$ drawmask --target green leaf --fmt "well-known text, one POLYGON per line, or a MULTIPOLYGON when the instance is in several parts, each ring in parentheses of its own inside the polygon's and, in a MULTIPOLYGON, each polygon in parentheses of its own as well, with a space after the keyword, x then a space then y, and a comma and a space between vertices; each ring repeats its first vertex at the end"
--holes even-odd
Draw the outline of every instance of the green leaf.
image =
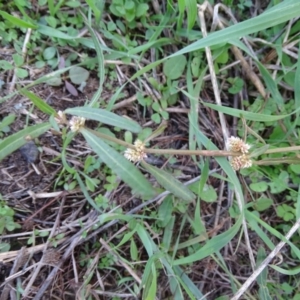
POLYGON ((172 79, 176 79, 180 77, 183 73, 186 66, 187 61, 185 56, 184 55, 180 55, 175 58, 171 58, 167 60, 164 64, 163 70, 165 75, 169 78, 172 79))
POLYGON ((269 198, 261 197, 263 198, 260 198, 255 202, 254 207, 257 211, 263 211, 267 209, 273 205, 273 200, 269 198))
POLYGON ((135 242, 134 239, 131 239, 130 246, 130 252, 131 258, 133 261, 137 261, 138 257, 138 253, 139 253, 135 242))
POLYGON ((54 76, 47 78, 46 83, 51 86, 60 86, 62 84, 62 80, 60 76, 58 75, 54 75, 54 76))
POLYGON ((41 123, 43 124, 39 124, 25 128, 25 129, 21 130, 14 134, 4 139, 0 142, 0 161, 7 156, 27 143, 29 141, 25 138, 30 136, 30 139, 36 138, 51 128, 51 124, 49 123, 41 123))
POLYGON ((172 216, 173 208, 173 203, 172 196, 170 195, 168 195, 164 200, 159 207, 158 211, 159 225, 161 227, 165 227, 170 220, 172 216))
POLYGON ((187 186, 183 185, 181 182, 176 179, 169 173, 161 169, 159 169, 143 161, 142 160, 141 165, 155 177, 159 183, 161 185, 168 191, 172 193, 177 197, 186 201, 192 201, 195 197, 193 193, 189 190, 187 186))
POLYGON ((14 122, 15 118, 15 114, 11 114, 9 115, 4 118, 3 119, 0 123, 0 131, 11 124, 12 123, 14 122))
POLYGON ((37 26, 31 23, 25 21, 20 18, 15 17, 3 11, 0 11, 0 15, 5 19, 7 20, 16 26, 23 28, 29 28, 36 29, 37 27, 37 26))
POLYGON ((252 152, 251 150, 250 156, 251 158, 253 157, 257 157, 261 155, 269 149, 270 145, 267 144, 259 148, 255 148, 252 152))
POLYGON ((87 80, 89 77, 89 72, 85 69, 81 67, 77 66, 75 66, 71 68, 69 72, 71 82, 75 84, 81 84, 83 82, 87 81, 87 80))
POLYGON ((28 71, 22 68, 17 68, 15 69, 16 75, 17 77, 23 79, 27 77, 28 77, 28 71))
POLYGON ((229 242, 238 232, 242 223, 242 217, 240 216, 238 220, 236 222, 230 229, 225 232, 214 237, 210 240, 202 247, 199 250, 192 254, 178 259, 174 261, 173 265, 178 265, 187 264, 191 263, 195 261, 199 261, 204 258, 218 251, 228 244, 229 242))
POLYGON ((138 5, 137 3, 136 12, 135 14, 137 18, 139 18, 146 14, 146 13, 149 8, 148 4, 144 3, 139 3, 138 5))
POLYGON ((155 299, 157 290, 157 274, 154 262, 151 266, 152 271, 152 275, 151 284, 148 291, 147 298, 146 296, 145 300, 150 300, 155 299))
POLYGON ((43 56, 45 60, 49 60, 54 58, 57 52, 56 48, 54 47, 47 47, 43 52, 43 56))
POLYGON ((197 18, 197 1, 195 0, 186 0, 185 3, 187 11, 188 27, 189 30, 191 30, 195 24, 195 22, 197 18))
POLYGON ((51 27, 45 25, 39 24, 37 30, 38 32, 47 36, 54 37, 61 39, 71 40, 75 40, 77 39, 73 36, 66 34, 61 31, 51 27))
POLYGON ((214 188, 210 185, 205 184, 202 191, 200 193, 200 197, 203 201, 208 202, 213 202, 217 200, 217 194, 214 188))
POLYGON ((55 109, 54 109, 43 100, 37 96, 33 93, 24 89, 23 89, 19 92, 23 95, 29 98, 34 104, 35 105, 43 112, 49 115, 51 115, 56 114, 56 113, 55 109))
MULTIPOLYGON (((87 27, 92 38, 93 43, 93 47, 95 48, 97 55, 98 69, 99 85, 97 90, 93 96, 89 104, 90 107, 94 107, 97 103, 99 100, 103 90, 103 86, 105 77, 104 60, 103 50, 102 47, 103 47, 99 40, 99 39, 95 32, 88 22, 84 16, 83 20, 84 19, 85 24, 87 27)), ((115 95, 119 93, 117 92, 116 91, 115 95)))
POLYGON ((300 267, 292 268, 291 270, 287 270, 275 265, 268 265, 271 267, 276 271, 282 274, 292 276, 298 275, 300 272, 300 267))
POLYGON ((281 171, 281 172, 278 177, 272 179, 272 183, 271 181, 269 184, 271 190, 271 193, 274 194, 280 193, 286 190, 288 187, 289 174, 285 171, 281 171))
POLYGON ((81 6, 81 2, 80 1, 76 1, 73 0, 65 2, 65 5, 73 8, 76 8, 81 6))
POLYGON ((50 26, 54 28, 57 26, 57 19, 52 16, 49 16, 45 17, 45 19, 50 26))
POLYGON ((264 192, 268 189, 268 185, 267 182, 263 181, 260 181, 262 182, 252 183, 250 184, 250 188, 255 192, 264 192))
POLYGON ((12 55, 15 65, 18 67, 22 66, 24 62, 24 58, 20 55, 16 53, 17 54, 14 54, 12 55))
POLYGON ((6 71, 7 70, 12 70, 14 68, 13 65, 5 60, 0 60, 0 69, 2 69, 6 71))
POLYGON ((256 63, 258 66, 263 78, 269 92, 270 90, 272 97, 276 102, 281 112, 284 108, 283 106, 284 102, 283 98, 281 95, 278 89, 278 86, 274 79, 272 77, 268 70, 258 61, 256 61, 256 63))
POLYGON ((167 252, 170 248, 172 240, 172 238, 174 230, 175 220, 175 216, 172 216, 168 223, 167 224, 165 228, 162 243, 162 245, 167 252))
POLYGON ((290 166, 291 169, 295 174, 299 175, 300 173, 300 164, 293 164, 291 165, 290 166))
POLYGON ((155 113, 151 115, 151 119, 157 124, 160 124, 161 122, 161 118, 159 114, 157 113, 155 113))
POLYGON ((96 24, 98 24, 100 20, 101 14, 101 13, 103 10, 105 2, 103 1, 99 2, 94 0, 85 0, 88 5, 92 10, 95 16, 96 24))
POLYGON ((133 192, 141 195, 146 198, 154 196, 155 192, 151 184, 149 183, 138 169, 122 155, 115 150, 109 146, 99 138, 86 129, 82 129, 81 132, 85 138, 88 143, 92 148, 98 155, 101 160, 110 167, 113 172, 117 174, 120 178, 132 188, 133 192))
POLYGON ((131 131, 136 133, 140 132, 142 128, 139 125, 139 124, 132 120, 128 119, 124 117, 121 117, 116 114, 103 109, 98 108, 84 107, 76 107, 74 108, 70 108, 64 111, 66 112, 66 113, 74 115, 83 117, 87 119, 94 120, 113 126, 123 129, 131 131))
MULTIPOLYGON (((97 211, 101 213, 102 212, 100 208, 99 208, 95 202, 90 196, 78 172, 75 173, 75 178, 77 181, 85 197, 85 198, 92 207, 97 211)), ((80 172, 80 174, 84 175, 84 173, 80 172)))
POLYGON ((268 115, 250 112, 237 109, 218 105, 210 103, 203 103, 204 106, 209 107, 217 111, 224 112, 222 113, 237 117, 242 117, 247 120, 262 122, 270 122, 280 120, 285 118, 291 115, 292 114, 282 115, 268 115))

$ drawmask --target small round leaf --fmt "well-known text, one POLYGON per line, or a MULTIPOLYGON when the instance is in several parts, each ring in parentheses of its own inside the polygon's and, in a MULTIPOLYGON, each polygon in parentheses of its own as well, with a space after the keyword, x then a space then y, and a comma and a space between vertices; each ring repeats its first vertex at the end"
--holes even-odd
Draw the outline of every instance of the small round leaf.
POLYGON ((81 67, 75 66, 71 68, 69 72, 71 82, 75 84, 81 84, 83 82, 87 81, 87 80, 89 77, 89 72, 85 69, 81 67))
POLYGON ((183 55, 179 55, 179 56, 171 58, 165 62, 163 69, 164 73, 168 78, 173 79, 177 79, 183 74, 187 61, 185 56, 183 55))

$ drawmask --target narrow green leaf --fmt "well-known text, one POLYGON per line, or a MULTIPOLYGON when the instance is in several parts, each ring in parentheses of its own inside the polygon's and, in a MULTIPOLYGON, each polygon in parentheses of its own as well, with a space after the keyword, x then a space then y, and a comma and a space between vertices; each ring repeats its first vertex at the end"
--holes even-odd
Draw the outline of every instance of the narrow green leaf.
POLYGON ((133 132, 137 133, 141 131, 142 128, 141 128, 139 124, 132 120, 120 116, 116 114, 103 109, 98 108, 86 107, 76 107, 74 108, 70 108, 64 111, 66 112, 66 113, 74 115, 83 117, 87 119, 95 120, 103 123, 133 132))
POLYGON ((198 288, 195 284, 186 274, 179 266, 173 266, 174 271, 177 277, 187 286, 190 291, 196 298, 197 299, 206 300, 207 298, 200 292, 198 288))
POLYGON ((51 124, 49 123, 41 123, 43 124, 39 124, 28 127, 22 130, 3 139, 0 143, 0 161, 7 156, 18 149, 22 146, 26 144, 28 141, 25 137, 30 137, 30 139, 36 138, 51 128, 51 124))
POLYGON ((137 261, 138 260, 139 252, 136 244, 134 239, 131 239, 130 246, 130 254, 131 258, 133 261, 137 261))
POLYGON ((151 266, 152 274, 151 285, 150 285, 146 299, 146 300, 150 300, 155 299, 156 294, 157 290, 157 274, 154 262, 151 266))
POLYGON ((270 145, 267 144, 259 148, 255 149, 252 152, 251 150, 250 157, 257 157, 261 155, 267 151, 268 150, 270 145))
POLYGON ((103 1, 96 2, 95 0, 85 0, 85 1, 92 10, 95 16, 96 23, 97 25, 100 20, 101 16, 101 11, 104 11, 103 10, 105 2, 103 1), (101 10, 96 6, 98 5, 99 7, 101 4, 101 10))
POLYGON ((102 161, 106 163, 112 170, 114 172, 125 182, 132 188, 133 192, 141 195, 147 198, 155 195, 154 189, 151 185, 137 168, 122 155, 115 150, 109 146, 99 138, 86 129, 82 129, 81 132, 85 138, 88 143, 92 148, 98 155, 102 161))
POLYGON ((7 116, 0 122, 0 131, 4 128, 8 126, 12 123, 14 122, 15 118, 15 114, 11 114, 7 116))
POLYGON ((225 232, 214 237, 205 244, 204 246, 194 253, 188 256, 180 258, 174 261, 173 265, 178 265, 187 264, 191 263, 195 261, 198 261, 218 251, 221 249, 230 242, 231 239, 233 239, 240 229, 242 222, 242 216, 240 216, 236 223, 228 230, 225 232))
POLYGON ((282 274, 292 276, 298 275, 300 272, 300 267, 297 267, 290 270, 287 270, 275 265, 268 265, 271 267, 276 271, 282 274))
POLYGON ((23 28, 29 28, 36 29, 37 27, 37 26, 31 23, 25 21, 19 18, 13 16, 3 11, 0 11, 0 15, 5 19, 7 20, 16 26, 23 28))
MULTIPOLYGON (((294 90, 295 103, 295 107, 300 107, 300 84, 299 86, 300 78, 300 57, 298 54, 297 67, 295 75, 294 90)), ((297 118, 298 120, 299 114, 299 113, 298 111, 297 118)), ((300 45, 300 43, 298 46, 298 50, 300 45)))
POLYGON ((184 185, 179 181, 176 179, 169 173, 163 170, 157 168, 151 165, 150 165, 143 161, 141 165, 155 177, 159 183, 161 185, 168 191, 172 193, 177 197, 182 199, 186 201, 192 201, 195 197, 193 193, 184 185))
POLYGON ((20 90, 20 93, 25 96, 29 98, 34 104, 35 105, 43 112, 49 115, 57 114, 56 113, 56 112, 54 108, 53 108, 49 105, 43 100, 37 96, 33 93, 25 89, 21 89, 23 90, 20 90))
POLYGON ((274 79, 272 77, 268 70, 258 61, 256 61, 256 63, 258 66, 263 78, 268 90, 269 90, 271 94, 273 99, 275 100, 280 111, 282 111, 284 107, 283 108, 284 102, 283 98, 281 95, 278 89, 278 86, 274 79))
POLYGON ((76 37, 66 34, 59 30, 45 25, 39 24, 37 30, 38 32, 47 36, 63 39, 70 40, 75 40, 76 38, 76 37))
POLYGON ((197 18, 197 1, 195 0, 186 0, 187 15, 188 19, 188 29, 191 30, 195 24, 195 22, 197 18))
POLYGON ((175 216, 172 216, 170 220, 166 226, 164 230, 163 241, 163 247, 168 251, 171 245, 172 238, 174 226, 175 224, 175 216))
POLYGON ((116 247, 117 248, 121 247, 123 245, 128 241, 131 240, 135 240, 132 238, 136 231, 134 228, 133 230, 125 234, 124 235, 122 239, 116 247))
POLYGON ((262 122, 270 122, 280 120, 285 118, 291 115, 292 114, 274 116, 276 115, 267 115, 256 113, 241 110, 233 108, 227 107, 222 106, 210 103, 203 103, 204 106, 209 107, 217 111, 224 112, 222 113, 237 117, 242 117, 247 120, 262 122))
POLYGON ((85 24, 87 27, 92 38, 95 49, 97 53, 98 69, 99 84, 98 88, 96 92, 93 96, 89 104, 90 107, 94 107, 95 105, 98 101, 99 100, 103 90, 104 78, 105 78, 104 61, 103 48, 95 32, 86 19, 85 14, 81 11, 85 24))
MULTIPOLYGON (((101 213, 102 212, 98 206, 97 206, 95 202, 90 196, 87 190, 85 185, 80 177, 79 173, 75 173, 75 177, 86 199, 91 206, 97 211, 101 213)), ((80 173, 83 175, 83 174, 81 171, 80 173)))
MULTIPOLYGON (((264 260, 266 258, 266 254, 265 249, 261 246, 260 246, 257 253, 256 266, 256 268, 258 268, 264 260)), ((266 285, 266 283, 268 272, 267 268, 265 268, 259 275, 257 278, 257 281, 259 285, 266 285)))
POLYGON ((156 245, 152 240, 152 239, 146 230, 141 224, 137 224, 136 228, 137 232, 138 235, 141 240, 142 243, 146 250, 149 257, 151 258, 156 251, 157 249, 156 245))

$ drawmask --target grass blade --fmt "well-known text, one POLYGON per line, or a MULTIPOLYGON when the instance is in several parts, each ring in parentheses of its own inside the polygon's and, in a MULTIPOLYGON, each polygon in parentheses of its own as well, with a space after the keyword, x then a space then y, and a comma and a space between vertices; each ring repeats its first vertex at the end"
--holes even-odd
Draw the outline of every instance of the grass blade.
POLYGON ((0 142, 0 161, 7 156, 27 143, 29 141, 25 138, 30 136, 30 139, 36 138, 51 128, 51 124, 49 123, 41 123, 43 124, 39 124, 32 126, 28 127, 4 139, 0 142))
POLYGON ((289 114, 276 116, 274 115, 268 115, 250 112, 228 107, 216 105, 217 104, 208 103, 204 103, 202 104, 213 109, 217 111, 219 111, 229 115, 234 116, 239 118, 242 117, 247 120, 253 121, 264 122, 270 122, 280 120, 286 118, 296 112, 294 111, 293 113, 289 114))
POLYGON ((23 28, 29 28, 36 29, 37 27, 37 26, 31 23, 25 21, 19 18, 13 16, 9 14, 4 11, 0 11, 0 15, 5 19, 7 20, 16 26, 23 28))
POLYGON ((25 89, 23 89, 19 92, 23 95, 30 99, 33 103, 35 105, 43 112, 49 115, 51 115, 56 114, 56 113, 55 109, 54 109, 44 101, 33 93, 25 89))

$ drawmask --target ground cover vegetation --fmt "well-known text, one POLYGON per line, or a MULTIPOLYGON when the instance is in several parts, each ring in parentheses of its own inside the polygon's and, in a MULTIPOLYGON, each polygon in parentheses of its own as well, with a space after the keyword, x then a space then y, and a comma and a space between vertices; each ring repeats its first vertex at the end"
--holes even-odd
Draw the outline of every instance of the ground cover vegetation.
POLYGON ((300 299, 299 233, 300 219, 300 60, 299 56, 300 2, 296 0, 273 1, 235 0, 211 1, 103 0, 18 0, 0 2, 0 278, 1 300, 8 299, 227 299, 300 299))

